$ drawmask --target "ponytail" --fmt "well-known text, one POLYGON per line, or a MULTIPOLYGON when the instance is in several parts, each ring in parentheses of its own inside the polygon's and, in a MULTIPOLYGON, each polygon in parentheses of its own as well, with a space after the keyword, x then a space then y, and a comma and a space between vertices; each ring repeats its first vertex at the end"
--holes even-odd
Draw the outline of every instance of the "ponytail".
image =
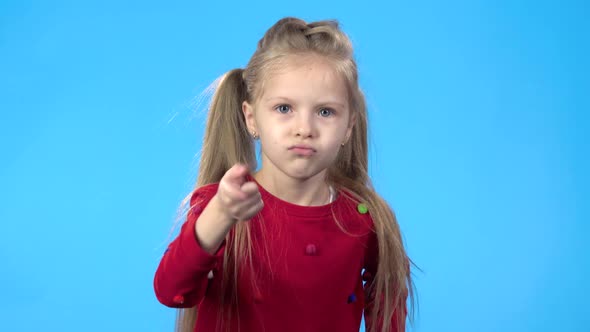
MULTIPOLYGON (((247 164, 253 170, 256 166, 254 145, 248 131, 242 109, 242 102, 247 99, 247 93, 246 86, 243 80, 243 69, 233 69, 224 75, 212 98, 209 110, 202 149, 196 188, 211 183, 219 182, 227 170, 237 163, 247 164)), ((192 308, 178 309, 175 332, 193 332, 196 323, 197 313, 197 306, 192 308)), ((249 241, 249 233, 245 226, 239 224, 234 227, 236 234, 245 234, 249 241)), ((227 289, 230 284, 228 276, 224 274, 223 288, 227 289)), ((231 250, 226 250, 225 254, 224 265, 227 264, 231 250)))
POLYGON ((197 186, 203 185, 220 181, 227 170, 237 163, 247 164, 251 167, 255 166, 254 146, 248 131, 242 110, 242 102, 246 100, 247 96, 246 86, 242 77, 243 69, 234 69, 225 74, 212 98, 202 148, 197 186))

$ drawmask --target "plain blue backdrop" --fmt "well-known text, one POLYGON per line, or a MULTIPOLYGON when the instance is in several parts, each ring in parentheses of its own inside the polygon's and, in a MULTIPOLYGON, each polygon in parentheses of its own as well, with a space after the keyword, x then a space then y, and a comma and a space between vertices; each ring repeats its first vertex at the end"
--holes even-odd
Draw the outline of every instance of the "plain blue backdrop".
POLYGON ((174 311, 157 303, 152 286, 153 275, 166 244, 179 202, 193 187, 205 118, 199 95, 214 80, 229 69, 245 66, 263 32, 282 16, 298 16, 308 21, 335 17, 352 39, 369 108, 371 174, 376 187, 396 211, 411 256, 424 271, 416 276, 420 307, 414 331, 461 332, 484 331, 590 331, 589 188, 590 95, 589 5, 583 1, 408 1, 344 3, 340 1, 253 2, 45 1, 0 1, 0 331, 172 331, 174 311))

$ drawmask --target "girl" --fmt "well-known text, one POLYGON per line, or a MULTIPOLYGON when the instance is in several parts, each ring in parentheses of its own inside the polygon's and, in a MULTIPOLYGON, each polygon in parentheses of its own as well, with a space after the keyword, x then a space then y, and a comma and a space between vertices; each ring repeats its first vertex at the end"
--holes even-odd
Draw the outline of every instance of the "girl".
POLYGON ((294 18, 283 18, 267 31, 245 69, 233 69, 222 78, 212 100, 203 146, 197 187, 186 201, 190 201, 187 217, 179 235, 168 247, 155 274, 154 286, 157 299, 166 306, 180 308, 176 331, 358 331, 364 310, 367 331, 405 331, 407 295, 413 299, 410 265, 394 214, 386 202, 373 190, 368 174, 367 139, 367 117, 364 97, 358 85, 357 70, 350 41, 335 21, 307 22, 294 18), (262 166, 254 174, 248 171, 257 169, 253 140, 260 140, 262 166))

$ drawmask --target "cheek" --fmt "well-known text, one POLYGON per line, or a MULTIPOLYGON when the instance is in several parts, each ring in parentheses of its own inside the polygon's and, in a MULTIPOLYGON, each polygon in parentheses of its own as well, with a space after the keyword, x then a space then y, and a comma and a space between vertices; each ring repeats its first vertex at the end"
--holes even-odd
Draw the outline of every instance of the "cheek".
POLYGON ((261 148, 266 151, 271 152, 277 150, 281 143, 285 141, 282 137, 285 137, 281 133, 280 129, 275 126, 265 126, 261 128, 260 134, 261 138, 260 140, 261 148))
POLYGON ((326 136, 331 142, 331 144, 338 145, 343 141, 345 136, 347 132, 347 128, 343 126, 332 126, 332 127, 326 129, 326 136))
POLYGON ((274 143, 279 140, 284 138, 288 130, 288 124, 278 121, 275 119, 267 119, 263 122, 259 122, 261 133, 263 133, 267 136, 268 140, 274 143))
POLYGON ((264 138, 265 143, 266 142, 271 142, 271 143, 276 140, 276 128, 273 128, 273 126, 269 126, 268 124, 264 124, 264 125, 259 126, 261 134, 264 138))

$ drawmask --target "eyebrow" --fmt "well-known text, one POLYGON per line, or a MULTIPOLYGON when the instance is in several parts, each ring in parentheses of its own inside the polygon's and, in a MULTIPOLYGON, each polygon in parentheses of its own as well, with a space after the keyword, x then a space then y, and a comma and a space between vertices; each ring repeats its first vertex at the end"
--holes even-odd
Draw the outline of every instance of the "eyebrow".
MULTIPOLYGON (((340 107, 345 108, 345 105, 340 102, 327 100, 328 101, 324 101, 317 104, 322 105, 335 105, 340 107)), ((283 100, 291 104, 295 103, 290 99, 286 97, 282 97, 278 96, 279 97, 270 97, 265 99, 265 102, 273 100, 283 100)))

